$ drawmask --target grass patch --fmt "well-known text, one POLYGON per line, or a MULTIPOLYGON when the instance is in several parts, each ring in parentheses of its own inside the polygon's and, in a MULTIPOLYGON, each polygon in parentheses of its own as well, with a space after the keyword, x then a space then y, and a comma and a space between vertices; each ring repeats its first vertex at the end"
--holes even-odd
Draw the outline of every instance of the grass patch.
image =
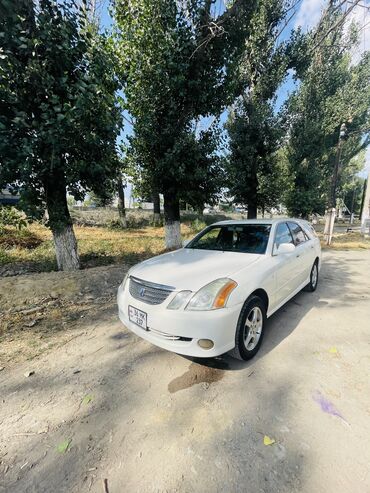
POLYGON ((321 245, 323 249, 334 250, 363 250, 370 249, 370 239, 358 232, 345 232, 341 233, 335 233, 333 236, 332 242, 330 246, 326 246, 324 236, 321 232, 318 234, 321 241, 321 245))
MULTIPOLYGON (((94 216, 95 225, 83 225, 75 224, 74 228, 77 238, 82 267, 86 268, 124 262, 129 264, 133 264, 165 251, 163 227, 146 226, 138 228, 120 229, 109 227, 110 221, 114 220, 113 214, 117 213, 113 209, 91 211, 99 216, 94 216)), ((29 272, 35 271, 39 272, 56 270, 56 264, 54 246, 50 230, 39 223, 34 223, 20 230, 12 227, 5 227, 0 234, 0 265, 15 271, 17 265, 29 272)), ((346 232, 334 234, 332 245, 328 248, 325 244, 322 233, 319 233, 323 249, 346 250, 357 250, 370 249, 370 240, 357 232, 346 232)), ((219 215, 198 216, 194 214, 184 214, 182 218, 181 232, 184 239, 190 238, 208 225, 220 220, 229 219, 233 216, 219 215)), ((148 221, 151 217, 151 211, 133 211, 132 213, 142 217, 138 223, 148 221)))
POLYGON ((36 233, 31 230, 27 228, 18 229, 14 227, 4 227, 0 229, 0 248, 4 249, 17 248, 34 249, 42 243, 43 239, 39 237, 36 233))
MULTIPOLYGON (((77 238, 81 263, 83 268, 105 265, 121 262, 133 264, 150 257, 164 252, 164 227, 148 227, 140 229, 133 229, 121 230, 99 227, 74 226, 75 233, 77 238)), ((40 224, 34 223, 27 228, 29 235, 33 235, 39 239, 39 244, 31 249, 19 244, 15 246, 5 248, 0 243, 0 265, 13 264, 26 264, 30 271, 47 271, 56 270, 56 264, 54 246, 50 230, 40 224)), ((182 233, 185 238, 194 235, 194 227, 190 227, 184 224, 182 228, 182 233)))
POLYGON ((56 269, 56 263, 54 247, 51 232, 44 226, 38 223, 34 223, 19 231, 14 229, 9 236, 7 235, 5 241, 0 242, 0 265, 11 264, 23 264, 27 265, 27 270, 32 271, 48 271, 56 269))
MULTIPOLYGON (((122 262, 133 264, 155 255, 165 252, 164 235, 164 227, 151 226, 152 216, 152 211, 137 210, 127 212, 129 229, 122 229, 115 227, 118 220, 117 210, 112 208, 85 211, 73 210, 74 228, 78 244, 80 259, 83 268, 107 265, 122 262)), ((19 231, 14 228, 7 228, 7 234, 0 237, 0 265, 7 266, 16 271, 15 266, 24 267, 28 271, 42 272, 57 270, 54 247, 51 231, 40 223, 33 223, 19 231)), ((231 218, 223 215, 200 217, 192 213, 182 216, 181 232, 184 238, 191 238, 208 224, 221 220, 231 218)))

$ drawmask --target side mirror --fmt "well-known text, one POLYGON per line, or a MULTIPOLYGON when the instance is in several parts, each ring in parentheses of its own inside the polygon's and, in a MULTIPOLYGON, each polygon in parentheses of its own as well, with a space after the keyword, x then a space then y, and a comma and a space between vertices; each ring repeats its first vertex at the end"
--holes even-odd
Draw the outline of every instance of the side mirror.
POLYGON ((184 247, 185 247, 189 244, 191 240, 183 240, 182 244, 183 246, 184 247))
POLYGON ((295 248, 296 248, 294 244, 290 243, 281 243, 278 248, 275 248, 275 252, 273 253, 276 255, 281 255, 290 253, 294 252, 295 248))

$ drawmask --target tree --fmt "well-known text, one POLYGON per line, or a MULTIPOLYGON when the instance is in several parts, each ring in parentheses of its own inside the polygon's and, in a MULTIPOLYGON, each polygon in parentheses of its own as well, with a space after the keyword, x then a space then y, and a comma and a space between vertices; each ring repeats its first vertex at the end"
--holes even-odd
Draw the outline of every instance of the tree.
POLYGON ((209 138, 196 132, 196 122, 203 116, 220 113, 225 106, 233 100, 235 91, 235 75, 245 39, 249 29, 249 22, 256 1, 235 0, 219 16, 213 0, 187 0, 180 2, 173 0, 117 0, 115 4, 115 16, 117 24, 117 47, 123 61, 125 106, 133 118, 134 134, 130 143, 135 152, 138 164, 149 178, 152 189, 163 193, 166 237, 166 246, 170 248, 181 246, 179 201, 185 190, 187 197, 201 187, 211 175, 210 169, 212 153, 204 141, 212 142, 209 138))
POLYGON ((48 214, 48 224, 53 234, 58 268, 62 270, 73 270, 79 268, 77 245, 67 204, 66 191, 77 200, 83 200, 86 190, 91 190, 104 197, 115 172, 117 157, 115 143, 120 121, 120 111, 115 102, 115 92, 118 87, 113 70, 113 55, 107 39, 97 33, 96 27, 89 22, 83 8, 76 8, 72 2, 18 0, 14 2, 1 0, 0 35, 0 184, 8 183, 21 194, 21 205, 30 218, 41 217, 46 207, 48 214))
POLYGON ((266 201, 270 201, 270 206, 275 205, 273 197, 268 198, 266 194, 267 190, 267 182, 271 183, 272 188, 276 189, 275 183, 272 183, 275 176, 274 171, 276 164, 276 153, 278 142, 278 133, 277 120, 273 114, 273 109, 271 103, 254 100, 247 96, 236 103, 234 111, 230 115, 226 126, 230 140, 229 146, 230 154, 227 166, 228 183, 230 192, 236 202, 247 205, 248 209, 248 218, 257 218, 257 207, 266 207, 266 201))
POLYGON ((368 144, 370 85, 370 53, 365 53, 357 66, 351 62, 351 51, 356 45, 356 33, 354 29, 345 30, 342 20, 344 15, 331 1, 317 27, 311 34, 309 51, 311 59, 306 71, 302 73, 300 86, 287 103, 287 109, 289 124, 289 140, 287 150, 289 164, 293 185, 288 195, 286 204, 291 214, 297 216, 307 216, 312 213, 322 213, 329 204, 330 191, 338 148, 338 138, 341 125, 345 123, 347 128, 345 141, 341 143, 340 165, 342 170, 346 167, 351 159, 368 144))
POLYGON ((289 13, 294 6, 294 2, 282 0, 261 0, 252 17, 252 27, 246 43, 240 76, 243 93, 235 102, 229 116, 226 127, 230 140, 229 148, 230 152, 227 169, 230 192, 238 203, 248 205, 248 218, 256 218, 258 206, 262 208, 276 206, 281 199, 280 174, 277 159, 277 151, 281 143, 282 133, 282 124, 274 109, 276 93, 287 74, 288 70, 294 66, 298 70, 302 61, 300 56, 305 47, 305 38, 298 32, 293 32, 288 41, 279 41, 279 36, 287 23, 289 13))

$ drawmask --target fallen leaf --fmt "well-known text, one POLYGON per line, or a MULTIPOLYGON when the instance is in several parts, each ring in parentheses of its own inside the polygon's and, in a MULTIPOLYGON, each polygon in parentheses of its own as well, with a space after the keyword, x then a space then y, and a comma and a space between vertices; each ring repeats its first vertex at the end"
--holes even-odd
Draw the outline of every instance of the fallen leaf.
POLYGON ((87 395, 83 398, 82 403, 83 404, 88 404, 92 401, 93 397, 92 395, 87 395))
POLYGON ((0 371, 2 371, 6 368, 2 366, 1 368, 0 366, 0 371))
POLYGON ((275 439, 268 437, 270 436, 265 435, 263 441, 264 445, 267 446, 271 445, 275 443, 276 443, 275 439))
POLYGON ((72 440, 73 439, 67 439, 60 443, 57 447, 57 451, 60 453, 65 453, 68 449, 72 440))
POLYGON ((333 354, 337 354, 338 352, 337 348, 335 347, 331 347, 329 350, 330 353, 333 354))

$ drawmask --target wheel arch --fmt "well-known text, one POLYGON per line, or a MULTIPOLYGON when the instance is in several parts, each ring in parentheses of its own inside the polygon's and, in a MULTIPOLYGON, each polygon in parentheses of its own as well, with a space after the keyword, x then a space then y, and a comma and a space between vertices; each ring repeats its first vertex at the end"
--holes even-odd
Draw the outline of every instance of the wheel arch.
POLYGON ((269 304, 269 298, 267 293, 264 289, 260 288, 258 288, 250 294, 249 298, 252 296, 258 296, 263 302, 265 306, 266 312, 266 313, 268 312, 269 304))

